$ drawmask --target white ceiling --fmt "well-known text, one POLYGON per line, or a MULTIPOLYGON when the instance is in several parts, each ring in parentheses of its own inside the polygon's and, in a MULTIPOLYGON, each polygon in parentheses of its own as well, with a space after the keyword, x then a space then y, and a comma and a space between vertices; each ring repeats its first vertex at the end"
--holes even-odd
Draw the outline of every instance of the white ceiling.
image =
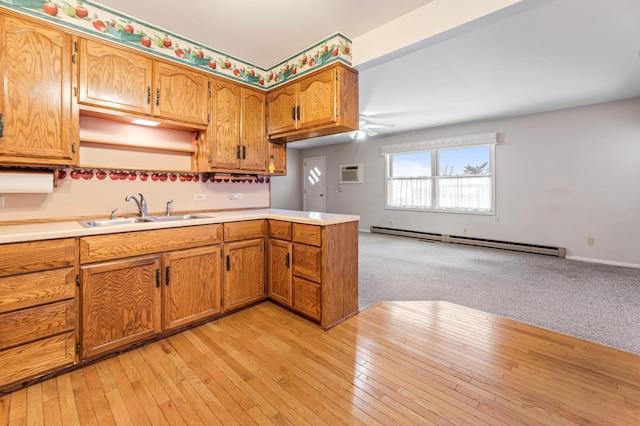
MULTIPOLYGON (((376 61, 360 65, 360 111, 375 122, 395 125, 390 128, 376 130, 382 135, 472 120, 527 114, 640 96, 640 0, 523 0, 518 4, 438 37, 424 41, 376 61)), ((431 2, 423 0, 386 1, 382 0, 308 0, 304 1, 276 0, 266 3, 196 0, 181 5, 173 0, 105 0, 100 3, 263 67, 271 66, 337 31, 353 39, 393 19, 431 2)), ((290 148, 300 148, 351 141, 347 134, 291 143, 290 148)))

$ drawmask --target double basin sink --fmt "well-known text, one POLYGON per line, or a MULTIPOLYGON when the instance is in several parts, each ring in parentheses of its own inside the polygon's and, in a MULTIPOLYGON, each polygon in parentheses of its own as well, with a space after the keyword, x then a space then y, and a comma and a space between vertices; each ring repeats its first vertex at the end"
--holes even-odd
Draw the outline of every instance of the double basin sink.
POLYGON ((102 227, 122 225, 151 222, 172 222, 185 221, 197 219, 205 219, 212 218, 215 216, 188 214, 184 215, 164 216, 133 217, 131 218, 121 218, 98 220, 89 220, 79 221, 80 224, 86 227, 102 227))

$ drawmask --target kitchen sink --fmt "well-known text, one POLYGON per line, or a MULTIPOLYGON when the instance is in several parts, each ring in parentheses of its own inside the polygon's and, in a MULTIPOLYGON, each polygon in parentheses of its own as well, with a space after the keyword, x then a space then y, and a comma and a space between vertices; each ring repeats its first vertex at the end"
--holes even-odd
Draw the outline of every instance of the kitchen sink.
POLYGON ((183 215, 167 216, 134 217, 130 218, 102 219, 104 220, 89 220, 79 221, 80 224, 86 227, 105 227, 151 222, 170 222, 185 221, 189 220, 213 218, 215 216, 188 214, 183 215))
POLYGON ((154 222, 167 222, 180 221, 198 219, 202 219, 213 218, 214 216, 199 215, 189 214, 183 215, 159 216, 147 217, 146 220, 154 222))
POLYGON ((136 217, 132 218, 118 218, 114 219, 94 220, 89 220, 79 221, 80 224, 86 227, 101 227, 110 226, 125 225, 146 222, 150 222, 149 218, 136 217))

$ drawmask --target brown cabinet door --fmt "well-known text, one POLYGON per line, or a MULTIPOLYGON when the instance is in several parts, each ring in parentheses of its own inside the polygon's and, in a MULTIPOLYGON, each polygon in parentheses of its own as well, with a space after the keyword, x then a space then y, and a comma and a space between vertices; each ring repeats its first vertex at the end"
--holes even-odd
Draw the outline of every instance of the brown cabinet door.
POLYGON ((152 336, 161 330, 161 256, 154 255, 103 263, 82 267, 81 298, 82 313, 81 324, 81 358, 85 359, 97 355, 113 351, 115 349, 152 336))
POLYGON ((292 301, 292 281, 291 258, 291 243, 286 241, 276 240, 269 240, 268 260, 269 274, 269 297, 274 300, 286 306, 291 307, 292 301))
POLYGON ((297 85, 295 84, 280 88, 268 94, 268 117, 267 126, 269 135, 274 135, 296 130, 297 128, 297 121, 295 118, 295 109, 297 105, 297 85))
POLYGON ((293 277, 293 293, 292 308, 296 311, 308 317, 317 321, 321 320, 322 311, 321 290, 321 285, 303 279, 298 277, 293 277))
POLYGON ((248 304, 263 298, 265 294, 265 271, 264 238, 225 244, 224 253, 225 264, 224 281, 223 310, 228 311, 248 304))
POLYGON ((241 103, 240 93, 241 89, 239 85, 233 83, 215 79, 213 86, 213 99, 211 132, 210 147, 211 157, 210 166, 215 169, 239 169, 241 152, 240 131, 241 103))
POLYGON ((4 125, 3 133, 0 137, 0 160, 18 163, 69 164, 72 158, 71 153, 72 138, 70 130, 72 113, 71 98, 71 36, 48 26, 34 24, 29 21, 7 16, 0 16, 0 113, 3 117, 4 125))
POLYGON ((79 39, 79 72, 78 103, 92 106, 108 108, 123 111, 149 115, 152 111, 151 102, 153 98, 152 93, 153 61, 139 53, 109 46, 92 40, 79 39))
POLYGON ((172 329, 221 312, 221 246, 213 246, 175 252, 164 255, 163 323, 163 330, 172 329))
POLYGON ((298 128, 302 129, 330 124, 336 122, 336 69, 332 68, 304 79, 299 82, 299 87, 298 102, 300 109, 298 128))
POLYGON ((242 88, 241 93, 242 102, 241 127, 242 158, 241 167, 244 170, 248 170, 264 172, 266 167, 267 143, 265 121, 265 101, 266 101, 264 93, 256 90, 246 88, 242 88))
POLYGON ((207 75, 155 60, 154 67, 154 75, 155 91, 152 95, 152 102, 154 106, 154 115, 159 117, 182 122, 203 125, 208 124, 209 106, 209 79, 207 75))
POLYGON ((273 175, 286 176, 286 165, 287 151, 286 144, 282 143, 275 143, 271 142, 269 145, 269 149, 270 153, 269 157, 269 163, 274 165, 274 170, 273 175))

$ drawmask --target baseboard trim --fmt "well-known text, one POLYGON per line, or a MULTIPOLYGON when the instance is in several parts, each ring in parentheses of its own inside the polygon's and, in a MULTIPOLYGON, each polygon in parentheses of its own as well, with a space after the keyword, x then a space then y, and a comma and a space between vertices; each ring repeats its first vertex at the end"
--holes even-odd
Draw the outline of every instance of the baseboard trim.
POLYGON ((593 263, 609 265, 616 266, 633 268, 640 269, 640 264, 613 261, 600 259, 580 257, 578 256, 566 256, 566 259, 571 260, 593 263))

